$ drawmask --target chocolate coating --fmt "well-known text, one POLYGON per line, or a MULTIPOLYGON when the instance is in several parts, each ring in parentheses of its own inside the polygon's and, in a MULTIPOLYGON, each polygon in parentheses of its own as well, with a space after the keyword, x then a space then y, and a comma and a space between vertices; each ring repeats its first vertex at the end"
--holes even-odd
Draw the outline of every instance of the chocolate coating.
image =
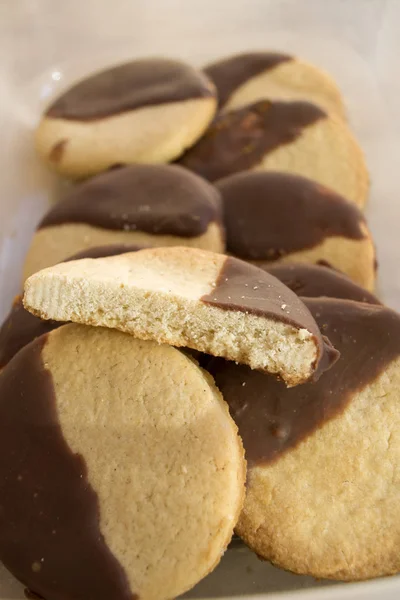
POLYGON ((339 195, 314 181, 300 176, 279 172, 244 172, 219 180, 217 187, 222 195, 227 247, 229 253, 247 260, 275 260, 291 253, 315 247, 324 242, 327 238, 338 236, 354 240, 361 240, 366 237, 363 229, 366 225, 364 216, 355 204, 349 202, 339 195))
POLYGON ((65 441, 58 418, 54 386, 50 372, 43 366, 42 351, 47 339, 46 334, 25 347, 7 366, 0 375, 0 448, 2 459, 0 466, 0 559, 9 570, 31 590, 44 598, 55 600, 86 600, 90 598, 132 600, 133 596, 124 570, 107 546, 100 529, 99 503, 97 495, 89 483, 86 464, 82 456, 73 453, 65 441))
POLYGON ((22 296, 17 296, 14 301, 10 312, 0 329, 0 369, 2 369, 13 357, 18 351, 29 343, 34 339, 62 325, 55 321, 45 321, 33 315, 26 310, 22 303, 22 296))
POLYGON ((214 92, 207 77, 183 62, 166 59, 155 58, 153 59, 141 59, 107 69, 92 75, 78 82, 58 98, 47 110, 46 116, 54 118, 83 121, 95 120, 143 107, 200 98, 214 97, 214 92))
POLYGON ((222 108, 227 103, 233 93, 250 79, 262 73, 273 69, 280 64, 293 60, 292 56, 279 53, 267 52, 255 52, 236 55, 219 61, 209 65, 204 68, 204 72, 213 82, 217 89, 219 104, 222 108))
POLYGON ((299 329, 305 329, 312 333, 317 347, 317 357, 313 379, 316 379, 338 359, 338 353, 327 338, 322 337, 317 325, 308 309, 300 299, 277 279, 257 267, 243 261, 234 258, 228 257, 225 262, 212 293, 202 296, 202 302, 227 310, 235 310, 253 314, 285 323, 299 329))
POLYGON ((374 295, 352 281, 352 280, 342 273, 326 266, 315 265, 299 263, 288 263, 271 265, 271 263, 266 263, 257 265, 272 274, 299 296, 308 297, 327 297, 352 300, 372 304, 381 305, 380 300, 374 295))
POLYGON ((202 138, 179 159, 178 163, 211 181, 217 180, 232 174, 252 168, 260 164, 265 156, 282 146, 294 142, 301 134, 303 129, 326 117, 326 113, 316 105, 306 102, 298 101, 294 102, 268 101, 264 100, 254 103, 248 106, 219 115, 202 138))
POLYGON ((306 299, 305 302, 323 332, 340 352, 340 359, 315 383, 308 383, 289 389, 281 382, 268 375, 252 370, 248 367, 219 359, 213 359, 207 366, 229 406, 231 414, 238 426, 243 442, 249 467, 270 463, 298 444, 329 420, 342 413, 355 394, 373 382, 400 353, 400 315, 387 308, 343 300, 323 298, 319 299, 306 299))
MULTIPOLYGON (((13 357, 19 350, 36 338, 64 324, 57 321, 47 320, 43 320, 27 311, 24 307, 22 301, 22 296, 17 296, 14 302, 11 310, 0 329, 0 369, 4 367, 13 357)), ((80 252, 70 257, 63 262, 85 258, 97 258, 122 254, 128 252, 136 251, 142 249, 139 246, 126 244, 112 245, 95 247, 80 252)))
POLYGON ((205 233, 210 223, 221 221, 221 209, 219 192, 209 183, 180 167, 172 165, 147 165, 135 164, 101 174, 73 187, 62 201, 53 206, 41 222, 39 228, 69 223, 83 223, 111 230, 136 230, 155 235, 173 235, 187 238, 200 236, 205 233))

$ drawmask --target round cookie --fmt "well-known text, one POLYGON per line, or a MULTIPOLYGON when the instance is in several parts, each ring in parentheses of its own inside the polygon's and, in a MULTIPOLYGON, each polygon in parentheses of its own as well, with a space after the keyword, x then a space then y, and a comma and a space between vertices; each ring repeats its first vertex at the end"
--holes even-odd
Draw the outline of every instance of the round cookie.
POLYGON ((376 296, 369 292, 364 288, 356 284, 344 274, 330 267, 323 265, 316 265, 300 263, 296 263, 272 264, 268 263, 264 265, 259 265, 283 283, 298 295, 304 297, 327 297, 352 300, 372 304, 382 304, 376 296))
POLYGON ((224 111, 239 108, 260 100, 303 100, 315 103, 329 113, 337 114, 340 118, 345 118, 345 110, 340 92, 334 80, 328 75, 313 65, 299 58, 285 54, 272 52, 255 52, 235 55, 216 62, 205 67, 204 72, 214 83, 217 89, 219 105, 224 111))
POLYGON ((50 166, 64 176, 76 179, 84 178, 106 170, 116 164, 146 163, 164 163, 175 159, 194 143, 202 134, 214 116, 217 102, 214 85, 203 73, 180 61, 158 58, 136 60, 98 72, 76 83, 51 104, 43 116, 36 131, 36 146, 39 153, 50 166))
MULTIPOLYGON (((28 344, 34 339, 62 325, 62 322, 54 321, 50 320, 46 321, 30 313, 23 307, 22 296, 17 296, 14 301, 11 310, 0 328, 0 369, 2 369, 20 349, 28 344)), ((66 259, 65 262, 82 258, 94 258, 117 255, 138 250, 141 248, 133 245, 124 245, 122 244, 91 248, 66 259)))
POLYGON ((142 246, 171 246, 184 245, 198 247, 218 252, 224 252, 224 236, 219 193, 211 184, 177 165, 132 165, 104 173, 73 187, 62 201, 52 207, 40 223, 27 255, 24 268, 24 278, 39 270, 62 261, 68 256, 95 246, 114 244, 134 244, 142 246))
POLYGON ((217 185, 222 197, 226 237, 227 251, 237 257, 262 264, 267 268, 273 262, 293 262, 316 263, 324 261, 346 274, 354 281, 369 290, 374 289, 375 273, 375 253, 374 244, 365 219, 360 209, 331 190, 312 180, 293 174, 278 172, 244 172, 220 180, 217 185))
POLYGON ((235 258, 191 248, 154 248, 108 258, 85 259, 51 267, 31 276, 25 283, 24 306, 32 313, 43 318, 119 329, 141 339, 149 339, 179 347, 185 347, 248 364, 253 368, 277 374, 289 385, 296 385, 310 379, 315 379, 337 359, 337 353, 326 338, 322 337, 315 322, 301 300, 278 280, 257 267, 235 258))
POLYGON ((55 600, 122 599, 154 600, 174 598, 191 587, 217 565, 229 542, 243 502, 245 471, 242 444, 226 405, 211 378, 190 359, 174 348, 140 340, 113 330, 72 325, 66 325, 30 343, 15 356, 0 375, 0 419, 2 463, 0 467, 0 557, 5 566, 37 595, 55 600))
POLYGON ((314 384, 306 384, 289 390, 274 378, 222 360, 213 360, 208 367, 230 408, 241 434, 249 467, 245 504, 236 531, 259 556, 287 570, 316 577, 356 581, 400 572, 400 530, 399 511, 400 475, 398 467, 400 456, 400 414, 398 408, 400 384, 400 315, 386 308, 341 299, 306 299, 307 305, 324 333, 329 336, 341 354, 339 361, 314 384))
POLYGON ((347 126, 337 116, 329 115, 316 105, 307 102, 259 101, 246 107, 230 111, 218 116, 198 143, 185 153, 177 162, 211 181, 215 181, 241 171, 283 171, 308 177, 330 188, 361 207, 365 204, 369 186, 369 179, 363 153, 347 126))

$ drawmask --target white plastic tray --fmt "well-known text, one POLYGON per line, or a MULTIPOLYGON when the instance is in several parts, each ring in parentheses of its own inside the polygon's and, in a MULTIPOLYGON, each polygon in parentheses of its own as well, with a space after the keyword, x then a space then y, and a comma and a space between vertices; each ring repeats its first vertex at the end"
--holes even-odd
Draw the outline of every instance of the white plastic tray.
MULTIPOLYGON (((398 75, 400 0, 126 0, 69 0, 61 3, 50 0, 0 1, 0 169, 0 320, 8 313, 12 298, 20 289, 21 265, 35 225, 57 191, 57 181, 37 162, 32 145, 32 131, 42 109, 53 95, 58 93, 74 79, 96 68, 141 55, 164 55, 182 57, 199 65, 223 55, 250 49, 274 49, 296 53, 328 70, 338 81, 346 101, 350 123, 365 151, 371 175, 372 188, 367 214, 377 244, 379 265, 379 291, 386 303, 400 311, 400 245, 398 241, 400 157, 400 81, 398 75)), ((398 599, 400 595, 400 577, 359 584, 341 585, 288 574, 260 561, 245 548, 228 550, 217 570, 186 595, 192 598, 247 596, 286 600, 398 599)), ((23 588, 0 567, 0 600, 23 598, 23 588)))

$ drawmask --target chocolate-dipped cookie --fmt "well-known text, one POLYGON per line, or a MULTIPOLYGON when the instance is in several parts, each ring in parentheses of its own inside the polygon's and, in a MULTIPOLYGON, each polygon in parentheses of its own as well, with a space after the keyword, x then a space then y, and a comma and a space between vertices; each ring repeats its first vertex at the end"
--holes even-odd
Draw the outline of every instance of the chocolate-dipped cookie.
POLYGON ((343 300, 323 298, 305 301, 320 327, 341 353, 339 360, 317 382, 289 389, 272 377, 216 358, 207 366, 229 406, 241 434, 249 467, 245 505, 236 531, 258 555, 285 569, 322 578, 356 581, 400 572, 399 543, 400 538, 399 505, 400 414, 398 408, 398 397, 400 386, 400 316, 388 308, 343 300))
POLYGON ((50 166, 61 174, 71 178, 84 178, 108 169, 116 164, 146 163, 159 163, 168 162, 176 158, 200 137, 214 116, 217 102, 214 86, 207 76, 183 62, 160 58, 136 60, 98 72, 79 81, 66 91, 49 106, 42 118, 36 132, 36 146, 39 153, 50 166))
POLYGON ((158 248, 107 258, 76 261, 48 268, 30 277, 25 284, 24 306, 31 312, 43 318, 116 328, 142 339, 151 339, 176 346, 182 346, 245 363, 255 368, 278 374, 289 385, 295 385, 319 376, 337 358, 337 354, 326 339, 321 337, 319 330, 309 312, 299 298, 274 277, 252 265, 231 257, 191 248, 158 248))
POLYGON ((174 348, 140 340, 113 330, 72 325, 66 325, 33 341, 14 357, 0 375, 0 446, 2 457, 0 469, 0 559, 8 569, 39 597, 61 600, 113 599, 118 600, 174 598, 190 588, 216 566, 227 546, 243 503, 245 470, 242 444, 226 405, 211 378, 190 359, 174 348))
POLYGON ((360 209, 333 191, 312 180, 296 175, 279 172, 244 172, 220 180, 217 185, 222 197, 226 237, 227 251, 240 258, 262 264, 268 269, 268 263, 284 262, 316 263, 324 261, 348 275, 352 280, 369 290, 374 289, 375 273, 375 253, 374 244, 365 219, 360 209))
POLYGON ((34 237, 26 258, 24 269, 24 278, 43 268, 63 261, 66 257, 94 246, 114 244, 135 244, 143 246, 164 246, 188 245, 220 252, 224 251, 224 239, 219 192, 205 180, 176 165, 132 165, 101 174, 72 188, 62 201, 53 206, 42 220, 34 237))
MULTIPOLYGON (((64 324, 58 321, 44 320, 26 311, 22 302, 22 294, 15 298, 11 309, 5 320, 0 328, 0 369, 2 369, 20 349, 29 343, 34 339, 64 324)), ((65 262, 82 258, 96 258, 117 255, 138 250, 142 247, 132 245, 122 244, 91 248, 70 257, 65 262)))
POLYGON ((348 277, 342 273, 332 268, 325 265, 318 265, 299 263, 293 263, 273 264, 267 263, 264 265, 260 264, 259 266, 267 271, 277 278, 300 297, 327 297, 352 300, 372 304, 381 304, 380 300, 373 294, 369 292, 364 288, 356 284, 348 277))
POLYGON ((227 112, 218 116, 201 139, 179 159, 179 163, 187 168, 212 181, 246 170, 267 171, 283 171, 308 177, 330 188, 361 207, 365 204, 369 186, 369 180, 363 153, 350 131, 337 116, 328 114, 315 104, 299 101, 290 102, 265 100, 227 112))
POLYGON ((332 112, 343 118, 345 113, 341 94, 335 82, 330 76, 313 65, 297 57, 286 54, 274 52, 254 52, 235 55, 205 66, 204 71, 216 86, 218 95, 219 105, 222 110, 228 110, 242 107, 260 100, 303 100, 315 103, 328 112, 332 112))

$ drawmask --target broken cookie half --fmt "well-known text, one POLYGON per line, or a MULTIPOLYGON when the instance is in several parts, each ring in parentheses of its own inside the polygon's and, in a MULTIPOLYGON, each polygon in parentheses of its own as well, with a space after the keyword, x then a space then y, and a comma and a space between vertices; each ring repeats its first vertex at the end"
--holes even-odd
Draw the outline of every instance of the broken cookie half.
POLYGON ((314 378, 332 365, 339 355, 327 339, 322 337, 317 325, 307 308, 295 294, 271 275, 252 265, 234 258, 197 249, 179 247, 148 249, 113 257, 80 260, 54 266, 32 275, 25 284, 24 306, 31 312, 43 318, 113 328, 129 333, 140 339, 150 339, 176 346, 184 346, 249 365, 252 368, 279 375, 289 387, 314 378))

